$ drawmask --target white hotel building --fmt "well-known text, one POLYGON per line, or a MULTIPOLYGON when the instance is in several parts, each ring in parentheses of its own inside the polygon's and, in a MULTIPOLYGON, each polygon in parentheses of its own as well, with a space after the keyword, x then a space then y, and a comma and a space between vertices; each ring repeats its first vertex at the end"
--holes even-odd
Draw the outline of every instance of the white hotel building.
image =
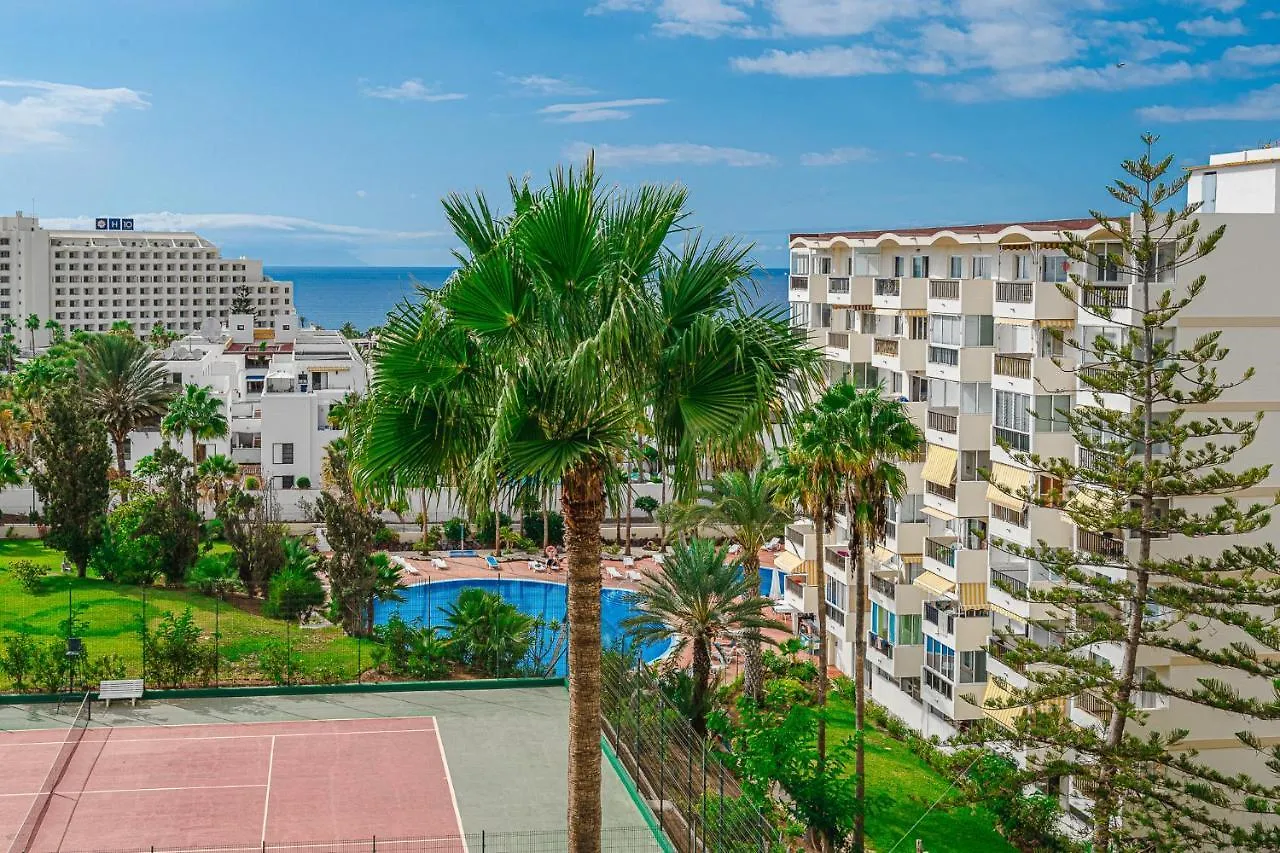
MULTIPOLYGON (((139 335, 147 333, 158 323, 172 331, 187 333, 199 330, 207 316, 226 323, 236 291, 246 287, 260 325, 268 327, 273 316, 293 312, 292 284, 265 277, 260 260, 224 258, 216 245, 192 232, 153 232, 109 230, 48 230, 40 227, 38 218, 18 213, 0 218, 0 319, 7 316, 19 322, 31 314, 57 322, 67 331, 108 331, 115 322, 127 321, 139 335)), ((48 343, 48 331, 37 333, 37 344, 48 343)))
MULTIPOLYGON (((1109 237, 1090 219, 791 235, 790 316, 826 354, 828 378, 882 386, 903 401, 927 438, 927 453, 907 467, 908 495, 890 509, 889 537, 869 560, 869 682, 872 696, 921 733, 945 737, 985 714, 1007 721, 1012 711, 985 711, 982 698, 1027 681, 1003 662, 992 629, 1005 627, 1048 644, 1061 634, 1028 623, 1048 616, 1044 605, 1020 602, 994 585, 1037 588, 1054 582, 1042 566, 991 547, 992 538, 1106 552, 1134 549, 1122 531, 1105 536, 1079 529, 1059 510, 1024 504, 983 481, 980 468, 1011 487, 1029 486, 1044 494, 1062 487, 1019 467, 999 443, 1048 456, 1072 456, 1080 452, 1055 411, 1076 401, 1078 353, 1062 346, 1051 330, 1090 339, 1106 332, 1109 322, 1064 298, 1056 287, 1073 271, 1098 283, 1127 303, 1138 298, 1132 278, 1112 268, 1070 263, 1060 248, 1064 230, 1103 244, 1109 237)), ((1256 364, 1258 375, 1211 405, 1189 407, 1209 415, 1244 418, 1280 409, 1280 375, 1273 367, 1280 336, 1280 270, 1271 254, 1280 240, 1280 150, 1262 150, 1219 155, 1192 171, 1189 200, 1199 202, 1202 234, 1225 223, 1227 234, 1210 256, 1176 271, 1175 285, 1206 274, 1207 291, 1175 321, 1173 333, 1179 344, 1218 328, 1231 354, 1218 370, 1225 381, 1256 364)), ((783 564, 795 571, 787 585, 787 603, 808 614, 825 605, 829 618, 828 662, 852 673, 853 601, 844 518, 839 518, 823 554, 817 553, 814 526, 802 520, 788 528, 783 564)), ((1201 750, 1201 759, 1227 771, 1257 760, 1234 739, 1238 718, 1152 695, 1149 726, 1189 729, 1186 745, 1201 750)), ((1146 648, 1139 661, 1168 682, 1186 687, 1202 677, 1224 676, 1191 658, 1146 648)), ((1280 442, 1280 414, 1267 417, 1257 442, 1237 459, 1241 465, 1275 461, 1280 442)), ((1102 726, 1111 709, 1086 694, 1069 701, 1070 716, 1079 725, 1102 726)), ((1163 554, 1218 553, 1224 540, 1174 537, 1156 545, 1163 554)), ((1278 493, 1280 471, 1242 498, 1264 501, 1278 493)), ((1280 728, 1269 724, 1258 731, 1265 745, 1280 743, 1280 728)), ((1228 676, 1239 688, 1270 698, 1270 684, 1246 684, 1228 676)), ((1101 644, 1091 654, 1119 663, 1118 649, 1101 644)), ((1129 407, 1127 399, 1107 395, 1104 406, 1129 407)), ((1239 639, 1223 628, 1208 643, 1239 639)), ((1132 322, 1132 313, 1118 308, 1115 321, 1132 322)))

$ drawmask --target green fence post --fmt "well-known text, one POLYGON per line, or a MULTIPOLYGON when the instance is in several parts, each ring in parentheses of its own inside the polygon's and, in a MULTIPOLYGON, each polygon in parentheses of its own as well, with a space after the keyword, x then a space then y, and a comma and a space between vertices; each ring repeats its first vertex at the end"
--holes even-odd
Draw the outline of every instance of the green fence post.
POLYGON ((220 686, 220 598, 218 594, 215 594, 215 610, 214 643, 215 657, 214 666, 215 686, 220 686))

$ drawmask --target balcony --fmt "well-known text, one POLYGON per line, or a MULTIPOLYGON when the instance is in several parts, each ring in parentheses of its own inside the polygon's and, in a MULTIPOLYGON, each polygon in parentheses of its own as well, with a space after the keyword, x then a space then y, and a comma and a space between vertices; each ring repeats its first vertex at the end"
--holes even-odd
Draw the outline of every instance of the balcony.
POLYGON ((873 340, 871 362, 873 366, 896 372, 908 372, 915 373, 924 370, 925 342, 922 340, 916 340, 878 337, 873 340))
POLYGON ((956 500, 957 492, 955 484, 945 485, 925 480, 925 486, 926 494, 935 496, 947 501, 954 503, 956 500))
POLYGON ((893 578, 887 578, 872 573, 869 577, 869 584, 872 591, 880 594, 890 601, 895 600, 897 584, 893 578))
POLYGON ((1029 304, 1033 303, 1034 284, 1030 282, 1020 282, 998 281, 995 285, 995 302, 1018 304, 1029 304))
POLYGON ((1081 551, 1115 561, 1121 561, 1125 559, 1125 544, 1123 540, 1109 533, 1103 534, 1082 530, 1077 530, 1076 537, 1076 548, 1081 551))
POLYGON ((847 332, 827 331, 826 356, 830 359, 845 362, 849 361, 850 334, 847 332))
POLYGON ((894 647, 887 639, 869 631, 868 634, 868 648, 878 652, 889 660, 893 660, 894 651, 894 647))
MULTIPOLYGON (((961 547, 955 536, 938 536, 925 538, 925 568, 945 578, 952 583, 979 583, 986 584, 988 579, 987 568, 988 550, 984 547, 961 547)), ((985 541, 977 541, 970 544, 985 546, 985 541)))
POLYGON ((875 338, 873 344, 873 354, 890 358, 898 358, 900 353, 900 341, 895 338, 875 338))
POLYGON ((1013 451, 1029 452, 1031 443, 1030 434, 998 426, 992 426, 992 444, 998 446, 1006 446, 1013 451))
POLYGON ((1073 373, 1074 359, 1037 356, 1031 353, 995 353, 992 359, 992 388, 1027 394, 1054 393, 1072 393, 1079 382, 1073 373))
POLYGON ((260 446, 255 447, 251 446, 232 446, 231 451, 231 458, 233 462, 240 464, 260 464, 262 460, 262 450, 260 446))
POLYGON ((992 312, 997 324, 1002 320, 1074 320, 1078 312, 1077 305, 1062 294, 1055 282, 1007 281, 996 281, 992 312))
POLYGON ((851 292, 851 279, 848 277, 837 277, 833 276, 828 279, 828 292, 829 296, 843 295, 848 296, 851 292))
POLYGON ((1114 712, 1112 705, 1099 696, 1089 691, 1084 691, 1073 700, 1073 708, 1091 716, 1101 723, 1103 727, 1109 726, 1114 712))
POLYGON ((809 279, 808 275, 791 275, 789 283, 789 289, 790 301, 808 301, 809 279))
POLYGON ((1028 354, 995 354, 993 358, 992 375, 1024 380, 1030 380, 1032 375, 1031 366, 1032 356, 1028 354))
POLYGON ((914 309, 923 310, 927 308, 928 279, 901 278, 874 278, 873 283, 871 305, 876 308, 899 310, 914 309))
POLYGON ((928 354, 926 370, 928 376, 932 378, 968 382, 985 382, 990 380, 992 346, 962 346, 931 343, 928 347, 928 354))
POLYGON ((839 577, 843 577, 848 570, 848 562, 850 555, 848 547, 825 546, 824 551, 824 561, 827 566, 835 570, 835 574, 839 577))
POLYGON ((873 282, 873 297, 891 297, 896 298, 901 296, 901 278, 875 278, 873 282))
POLYGON ((958 431, 958 409, 952 408, 950 409, 929 409, 927 416, 927 429, 955 435, 958 431))
POLYGON ((961 283, 958 279, 931 279, 929 285, 929 300, 960 300, 961 283))

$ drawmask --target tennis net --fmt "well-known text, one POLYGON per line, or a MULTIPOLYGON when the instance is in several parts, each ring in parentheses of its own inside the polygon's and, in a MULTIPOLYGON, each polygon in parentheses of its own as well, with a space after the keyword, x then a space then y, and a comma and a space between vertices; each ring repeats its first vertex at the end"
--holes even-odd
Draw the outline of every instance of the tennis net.
POLYGON ((61 780, 91 720, 91 695, 86 693, 54 761, 32 804, 22 825, 9 848, 11 853, 26 853, 31 849, 37 833, 49 807, 54 792, 61 780))

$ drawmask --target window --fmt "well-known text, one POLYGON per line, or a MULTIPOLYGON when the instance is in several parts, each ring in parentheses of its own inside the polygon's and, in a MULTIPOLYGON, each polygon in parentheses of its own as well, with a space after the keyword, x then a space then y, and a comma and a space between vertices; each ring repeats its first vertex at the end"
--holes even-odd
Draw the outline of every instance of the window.
POLYGON ((912 340, 923 340, 927 339, 928 329, 928 316, 922 317, 909 317, 909 321, 908 337, 912 340))
POLYGON ((879 252, 869 252, 865 250, 855 250, 852 260, 853 266, 853 274, 857 276, 871 277, 879 274, 879 252))
POLYGON ((896 613, 880 606, 873 601, 871 616, 871 633, 886 640, 892 645, 896 645, 897 637, 897 626, 898 618, 896 613))
POLYGON ((295 484, 295 478, 292 474, 273 477, 273 484, 274 488, 284 490, 293 489, 295 484))
POLYGON ((926 652, 925 661, 925 666, 949 680, 954 680, 955 664, 955 650, 932 637, 926 636, 925 641, 926 652))
POLYGON ((960 401, 959 409, 961 414, 990 414, 992 409, 991 383, 976 383, 966 382, 959 383, 960 401))
POLYGON ((993 422, 996 427, 1026 433, 1030 433, 1030 416, 1029 411, 1031 401, 1029 395, 1002 390, 994 390, 994 403, 993 422))
POLYGON ((1101 282, 1120 282, 1120 267, 1118 262, 1123 262, 1123 244, 1119 242, 1094 243, 1092 247, 1094 255, 1094 270, 1095 280, 1101 282))
POLYGON ((926 255, 916 255, 912 257, 912 278, 927 278, 929 275, 929 257, 926 255))
POLYGON ((817 307, 819 308, 817 328, 827 329, 831 328, 832 312, 832 306, 828 304, 823 304, 819 303, 817 307))
POLYGON ((961 451, 959 459, 959 480, 966 482, 980 481, 984 478, 979 475, 979 470, 991 470, 990 455, 988 451, 961 451))
POLYGON ((1065 283, 1069 281, 1070 261, 1064 254, 1044 255, 1041 260, 1041 273, 1040 280, 1044 282, 1065 283))
POLYGON ((971 277, 975 279, 991 279, 991 256, 985 255, 978 255, 971 258, 971 268, 972 272, 971 277))
POLYGON ((906 265, 906 259, 902 256, 894 256, 894 277, 902 277, 905 275, 906 265))
POLYGON ((806 302, 789 302, 790 310, 790 322, 792 327, 801 328, 807 328, 810 317, 810 303, 806 302))
POLYGON ((1063 357, 1065 350, 1064 338, 1059 331, 1049 328, 1042 328, 1039 332, 1039 355, 1043 357, 1063 357))
POLYGON ((123 453, 124 457, 127 461, 132 459, 132 439, 126 438, 123 447, 123 453))
POLYGON ((834 578, 828 576, 826 579, 826 602, 841 610, 847 610, 847 586, 842 582, 834 578))
POLYGON ((808 275, 810 268, 810 256, 806 253, 794 253, 791 257, 792 274, 799 275, 808 275))
POLYGON ((902 614, 898 620, 898 645, 919 645, 923 644, 922 618, 920 614, 902 614))
POLYGON ((1045 501, 1045 505, 1052 508, 1059 508, 1064 505, 1064 492, 1062 479, 1040 473, 1037 478, 1038 495, 1045 501))
POLYGON ((990 315, 964 315, 965 325, 965 334, 963 344, 967 346, 994 346, 994 317, 990 315))
POLYGON ((960 346, 963 342, 963 317, 959 315, 933 314, 930 318, 930 342, 950 346, 960 346))
POLYGON ((959 683, 982 683, 987 681, 986 666, 986 651, 964 651, 959 654, 959 683))
POLYGON ((1017 254, 1013 256, 1014 268, 1013 279, 1017 281, 1028 281, 1032 279, 1031 270, 1031 256, 1024 254, 1017 254))
POLYGON ((817 272, 820 274, 829 275, 832 270, 832 258, 829 256, 819 256, 817 260, 817 272))
POLYGON ((950 278, 959 279, 963 277, 964 260, 962 256, 950 256, 948 264, 948 273, 950 278))
POLYGON ((1151 280, 1161 283, 1170 283, 1174 281, 1175 267, 1177 258, 1176 245, 1170 242, 1164 242, 1157 245, 1156 256, 1148 261, 1149 270, 1148 276, 1151 280))
POLYGON ((1069 432, 1069 425, 1064 412, 1070 410, 1072 405, 1071 395, 1037 395, 1035 398, 1036 432, 1069 432))
POLYGON ((273 464, 277 464, 290 465, 294 464, 294 443, 275 443, 273 446, 273 464))

